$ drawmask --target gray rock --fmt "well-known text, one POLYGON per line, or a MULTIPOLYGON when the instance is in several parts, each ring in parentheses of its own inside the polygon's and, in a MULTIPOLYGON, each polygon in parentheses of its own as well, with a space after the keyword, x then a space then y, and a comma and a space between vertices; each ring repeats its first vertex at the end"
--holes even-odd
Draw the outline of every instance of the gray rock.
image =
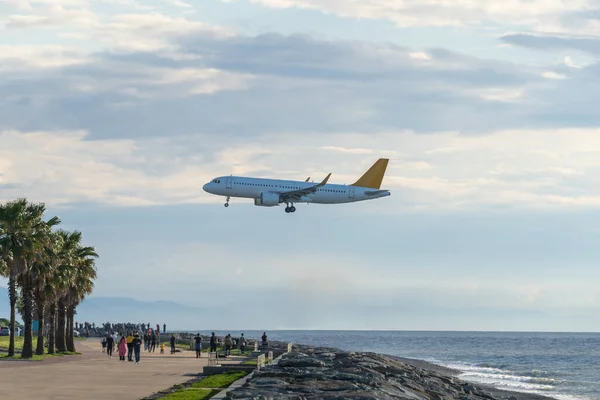
POLYGON ((302 400, 325 399, 385 400, 390 399, 419 400, 501 400, 486 393, 474 385, 463 382, 451 376, 410 365, 386 356, 372 353, 345 352, 334 349, 294 345, 299 351, 284 354, 278 364, 269 366, 257 372, 243 386, 227 393, 227 399, 295 399, 302 400))

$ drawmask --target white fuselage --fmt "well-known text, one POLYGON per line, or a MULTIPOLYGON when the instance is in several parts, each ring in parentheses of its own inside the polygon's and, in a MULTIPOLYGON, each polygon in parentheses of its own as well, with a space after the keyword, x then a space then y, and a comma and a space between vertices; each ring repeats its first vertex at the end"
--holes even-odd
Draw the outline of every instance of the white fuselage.
MULTIPOLYGON (((315 183, 309 182, 243 177, 235 176, 223 176, 214 179, 210 182, 204 185, 203 188, 206 192, 217 195, 242 198, 256 199, 260 198, 263 193, 283 193, 313 187, 315 183)), ((382 197, 389 196, 390 192, 386 190, 381 190, 355 186, 334 184, 325 184, 313 193, 303 196, 299 202, 326 204, 331 204, 348 203, 373 199, 382 197)))

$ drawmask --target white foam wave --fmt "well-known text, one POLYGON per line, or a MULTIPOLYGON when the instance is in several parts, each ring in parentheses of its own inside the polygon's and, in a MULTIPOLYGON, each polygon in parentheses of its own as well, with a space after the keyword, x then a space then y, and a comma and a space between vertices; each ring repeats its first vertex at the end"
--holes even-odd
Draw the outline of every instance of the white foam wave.
POLYGON ((560 400, 590 400, 586 397, 556 393, 556 385, 562 383, 556 379, 548 377, 548 373, 544 371, 534 370, 529 373, 519 375, 512 371, 497 368, 490 364, 481 364, 475 365, 455 363, 445 363, 438 360, 427 360, 427 361, 453 369, 461 371, 459 378, 476 383, 487 385, 501 389, 525 393, 537 394, 554 398, 560 400))

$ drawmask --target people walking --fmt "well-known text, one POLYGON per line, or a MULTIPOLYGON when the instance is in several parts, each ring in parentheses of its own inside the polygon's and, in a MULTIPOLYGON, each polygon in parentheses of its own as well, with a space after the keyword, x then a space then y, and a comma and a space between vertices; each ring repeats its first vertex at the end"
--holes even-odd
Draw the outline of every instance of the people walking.
POLYGON ((119 344, 119 357, 120 361, 125 361, 125 356, 127 352, 127 340, 125 336, 121 336, 121 338, 119 344))
POLYGON ((127 337, 127 342, 128 356, 128 360, 129 362, 133 361, 133 341, 134 337, 132 332, 129 332, 129 333, 127 337))
POLYGON ((132 342, 134 350, 135 356, 135 364, 139 365, 140 363, 140 354, 141 350, 142 340, 139 335, 140 334, 136 332, 134 335, 133 341, 132 342))
POLYGON ((202 339, 199 333, 198 332, 194 339, 195 343, 196 357, 197 359, 201 357, 202 339))
POLYGON ((114 345, 114 340, 113 336, 109 333, 107 336, 106 341, 106 345, 107 355, 110 357, 108 358, 112 358, 112 356, 114 345))

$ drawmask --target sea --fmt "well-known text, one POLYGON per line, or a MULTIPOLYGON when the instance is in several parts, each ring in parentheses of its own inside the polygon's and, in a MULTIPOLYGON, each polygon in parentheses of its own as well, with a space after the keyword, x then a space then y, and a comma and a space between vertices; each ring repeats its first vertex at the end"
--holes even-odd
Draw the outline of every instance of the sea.
MULTIPOLYGON (((486 384, 501 389, 538 394, 562 400, 600 400, 600 333, 539 333, 400 331, 323 331, 277 330, 266 332, 269 339, 318 346, 333 347, 344 350, 373 352, 408 358, 419 359, 458 370, 463 373, 458 377, 471 382, 486 384)), ((245 331, 245 337, 260 339, 262 331, 245 331)), ((231 334, 236 338, 242 331, 215 331, 217 335, 231 334)))

